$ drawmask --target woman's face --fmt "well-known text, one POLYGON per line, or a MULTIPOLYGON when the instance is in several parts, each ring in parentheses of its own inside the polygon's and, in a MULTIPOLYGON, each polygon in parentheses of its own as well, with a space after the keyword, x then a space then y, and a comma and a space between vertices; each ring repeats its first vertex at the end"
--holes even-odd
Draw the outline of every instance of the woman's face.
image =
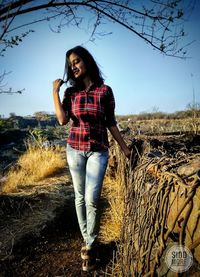
POLYGON ((74 53, 72 53, 69 57, 68 62, 69 60, 69 65, 72 71, 75 78, 85 77, 87 72, 85 64, 83 60, 79 56, 74 53))

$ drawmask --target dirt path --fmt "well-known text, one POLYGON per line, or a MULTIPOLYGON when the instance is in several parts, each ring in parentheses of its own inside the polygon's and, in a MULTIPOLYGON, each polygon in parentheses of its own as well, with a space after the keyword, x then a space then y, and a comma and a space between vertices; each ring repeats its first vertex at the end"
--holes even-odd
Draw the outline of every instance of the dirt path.
MULTIPOLYGON (((88 274, 81 271, 81 267, 80 248, 81 250, 82 241, 75 213, 75 209, 70 205, 64 208, 59 216, 55 217, 54 221, 49 221, 44 230, 37 235, 32 234, 24 236, 18 243, 14 244, 11 255, 0 261, 0 277, 68 277, 91 276, 105 276, 104 273, 107 265, 112 259, 114 247, 113 245, 104 245, 102 244, 99 246, 100 260, 96 271, 88 274)), ((50 203, 47 208, 43 197, 43 208, 50 210, 50 203)), ((52 197, 46 199, 46 203, 52 202, 52 197)), ((35 210, 34 214, 28 216, 34 221, 37 217, 34 219, 35 210)))
POLYGON ((65 225, 63 218, 60 218, 60 222, 56 221, 53 225, 49 225, 47 229, 42 233, 40 237, 36 239, 30 238, 25 239, 21 244, 15 246, 11 257, 0 263, 0 276, 3 277, 44 277, 61 277, 96 276, 104 276, 105 268, 112 258, 113 246, 111 245, 105 245, 101 244, 99 248, 101 261, 99 262, 97 270, 91 273, 86 273, 82 272, 81 267, 80 249, 81 247, 82 241, 78 227, 74 222, 70 227, 65 225))
POLYGON ((11 260, 7 260, 2 263, 1 268, 1 275, 6 277, 11 276, 15 277, 34 276, 36 277, 41 276, 78 276, 82 276, 80 268, 81 261, 79 257, 79 251, 81 243, 81 239, 77 234, 74 236, 69 235, 64 235, 60 236, 58 235, 53 237, 44 236, 39 240, 32 242, 22 246, 15 249, 14 256, 11 260))

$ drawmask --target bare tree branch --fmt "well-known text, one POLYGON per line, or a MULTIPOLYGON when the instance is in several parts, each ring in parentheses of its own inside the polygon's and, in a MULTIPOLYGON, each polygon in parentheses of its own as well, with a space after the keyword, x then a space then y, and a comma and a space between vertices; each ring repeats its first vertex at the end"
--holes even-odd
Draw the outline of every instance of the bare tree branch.
MULTIPOLYGON (((40 1, 26 0, 13 1, 9 0, 0 6, 0 21, 4 24, 2 29, 3 31, 0 36, 1 44, 7 46, 3 49, 12 45, 17 45, 22 39, 22 37, 10 37, 14 39, 8 39, 8 34, 11 34, 13 31, 38 22, 48 21, 56 17, 60 19, 60 23, 57 27, 58 33, 63 26, 75 25, 79 28, 86 18, 82 13, 81 17, 79 12, 85 10, 87 14, 93 15, 93 26, 91 32, 91 38, 95 37, 99 28, 104 20, 112 21, 122 26, 149 44, 155 49, 167 55, 172 56, 185 57, 186 52, 182 44, 183 38, 185 38, 184 25, 186 16, 190 13, 194 7, 196 0, 187 1, 183 0, 152 0, 144 1, 145 4, 142 4, 143 1, 138 2, 129 0, 102 0, 64 1, 58 0, 52 1, 44 0, 40 1), (40 11, 41 18, 33 21, 24 23, 20 26, 14 26, 14 19, 23 14, 31 13, 40 11), (41 11, 46 11, 47 15, 41 13, 41 11)), ((189 45, 187 42, 185 45, 189 45)))
POLYGON ((11 10, 13 10, 22 6, 23 5, 28 4, 26 3, 34 1, 32 0, 21 0, 19 1, 10 1, 10 3, 8 2, 5 6, 5 8, 3 4, 1 5, 3 6, 0 10, 0 15, 2 14, 6 14, 11 10))
POLYGON ((0 85, 1 83, 0 88, 0 94, 6 93, 4 94, 10 94, 17 93, 22 94, 22 92, 26 89, 22 89, 17 91, 13 91, 13 89, 12 88, 6 89, 5 88, 7 85, 7 83, 3 83, 4 80, 5 82, 5 77, 11 73, 12 72, 8 72, 4 71, 0 76, 0 85))
MULTIPOLYGON (((112 1, 96 0, 98 1, 73 1, 69 2, 63 1, 63 3, 57 3, 59 2, 53 3, 56 1, 50 1, 49 3, 25 9, 22 10, 18 12, 14 11, 13 13, 9 14, 3 16, 4 13, 8 13, 7 12, 6 8, 0 10, 0 18, 2 21, 6 19, 6 18, 10 18, 17 14, 18 15, 35 11, 39 10, 43 10, 47 8, 65 6, 86 6, 91 7, 95 9, 95 6, 92 6, 91 3, 95 4, 99 3, 96 7, 101 4, 105 4, 112 5, 112 7, 116 6, 116 7, 124 9, 127 11, 130 11, 136 14, 144 16, 147 16, 152 19, 167 19, 166 17, 158 16, 153 16, 149 14, 145 13, 142 12, 125 5, 120 4, 112 1)), ((16 6, 13 5, 9 7, 9 10, 12 10, 22 5, 22 2, 21 4, 19 3, 24 1, 22 1, 18 1, 18 5, 16 6)), ((25 1, 26 3, 23 4, 29 3, 27 2, 33 2, 33 0, 28 0, 30 1, 25 1)), ((124 1, 119 1, 122 2, 124 1)))
POLYGON ((12 88, 9 88, 9 90, 4 90, 0 89, 0 94, 4 94, 3 93, 12 95, 13 94, 15 93, 22 94, 22 93, 25 89, 20 90, 16 91, 13 91, 12 88))
MULTIPOLYGON (((23 39, 35 30, 26 28, 39 22, 49 22, 53 19, 57 19, 55 28, 50 25, 50 29, 55 32, 61 32, 62 28, 66 26, 75 26, 79 28, 84 26, 85 22, 87 22, 86 30, 90 32, 90 36, 89 40, 94 40, 98 34, 101 36, 107 34, 103 31, 99 31, 100 27, 107 21, 115 23, 122 26, 154 48, 165 55, 181 58, 185 58, 187 54, 187 48, 194 42, 185 40, 186 34, 184 30, 185 24, 194 8, 196 0, 186 1, 188 0, 148 0, 144 1, 122 0, 85 0, 79 1, 73 0, 69 1, 63 0, 43 0, 39 1, 27 0, 7 0, 0 3, 0 20, 1 24, 0 35, 0 56, 4 56, 7 48, 16 46, 22 43, 23 39), (16 24, 18 17, 30 13, 34 14, 34 19, 29 21, 27 17, 23 23, 16 24), (16 35, 21 30, 21 34, 16 35)), ((3 84, 5 77, 11 72, 4 72, 0 77, 0 94, 4 93, 9 94, 17 93, 21 94, 24 90, 14 90, 11 88, 6 89, 7 84, 3 84)), ((107 33, 110 33, 107 28, 107 33)))

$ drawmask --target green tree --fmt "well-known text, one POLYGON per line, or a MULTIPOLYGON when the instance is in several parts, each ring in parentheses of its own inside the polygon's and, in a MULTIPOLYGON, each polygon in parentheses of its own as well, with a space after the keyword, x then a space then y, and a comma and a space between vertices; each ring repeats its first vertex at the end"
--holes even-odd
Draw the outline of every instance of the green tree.
POLYGON ((2 130, 13 128, 13 123, 8 119, 0 118, 0 131, 4 131, 2 130))

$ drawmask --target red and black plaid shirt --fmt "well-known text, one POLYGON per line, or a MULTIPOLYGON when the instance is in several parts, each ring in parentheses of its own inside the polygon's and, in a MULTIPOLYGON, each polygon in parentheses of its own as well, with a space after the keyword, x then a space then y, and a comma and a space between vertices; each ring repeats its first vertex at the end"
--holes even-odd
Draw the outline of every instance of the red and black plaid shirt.
POLYGON ((109 148, 108 140, 107 127, 114 126, 116 125, 116 121, 114 112, 115 106, 115 102, 113 93, 111 88, 104 84, 100 87, 92 86, 89 91, 81 90, 83 91, 77 91, 72 87, 68 88, 65 92, 62 104, 64 109, 72 120, 71 130, 67 141, 70 146, 76 149, 83 151, 96 151, 109 148))

